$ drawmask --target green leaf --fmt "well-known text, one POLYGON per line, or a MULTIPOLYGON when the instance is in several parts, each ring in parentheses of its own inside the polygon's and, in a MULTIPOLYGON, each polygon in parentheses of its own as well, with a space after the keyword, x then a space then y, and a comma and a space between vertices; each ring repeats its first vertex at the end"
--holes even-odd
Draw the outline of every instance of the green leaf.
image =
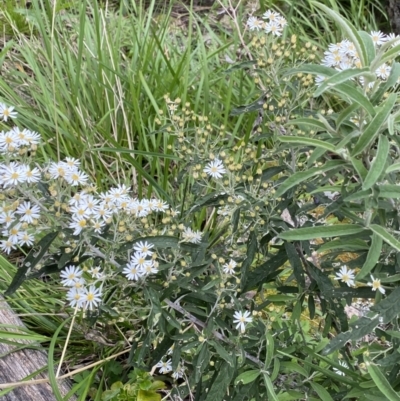
POLYGON ((333 240, 325 243, 318 248, 317 252, 319 253, 324 252, 330 250, 335 250, 340 249, 344 251, 353 251, 368 250, 369 248, 368 244, 364 240, 358 239, 336 239, 338 240, 333 240))
POLYGON ((258 246, 257 236, 255 230, 251 231, 247 242, 247 246, 246 259, 242 262, 241 269, 241 288, 243 292, 243 290, 247 282, 247 273, 249 268, 253 262, 258 246))
POLYGON ((368 54, 364 42, 354 26, 350 22, 344 18, 337 12, 328 7, 323 4, 316 2, 312 4, 314 5, 322 10, 336 22, 340 26, 343 36, 349 39, 355 46, 361 62, 362 66, 368 66, 368 54))
POLYGON ((278 237, 288 241, 296 241, 309 240, 317 238, 335 237, 358 234, 364 230, 364 228, 360 226, 349 224, 335 224, 337 225, 325 226, 320 226, 300 228, 286 231, 278 235, 278 237))
POLYGON ((303 137, 289 136, 282 136, 278 137, 279 142, 287 143, 291 143, 300 145, 318 147, 323 148, 329 151, 337 153, 336 152, 336 147, 328 142, 323 141, 315 139, 303 137))
POLYGON ((322 401, 334 401, 333 399, 326 389, 321 385, 315 382, 311 381, 310 383, 312 387, 316 392, 322 401))
POLYGON ((211 340, 208 340, 209 344, 213 346, 215 349, 219 357, 220 357, 226 361, 229 365, 233 367, 234 365, 235 357, 222 346, 219 342, 211 340))
POLYGON ((387 297, 377 304, 373 305, 370 309, 375 312, 379 314, 380 323, 384 324, 388 323, 398 316, 399 312, 398 306, 400 302, 400 287, 396 287, 387 297))
POLYGON ((340 126, 343 122, 348 120, 352 114, 354 114, 356 110, 360 107, 359 104, 355 103, 354 103, 350 105, 339 114, 335 122, 336 122, 336 129, 338 130, 340 126))
POLYGON ((370 78, 375 80, 375 75, 370 73, 369 68, 365 67, 366 68, 359 69, 353 68, 355 69, 349 69, 341 71, 330 77, 324 80, 314 93, 313 96, 316 97, 320 96, 324 92, 329 89, 330 89, 336 85, 340 84, 351 79, 362 75, 370 78))
POLYGON ((400 198, 400 185, 387 184, 383 184, 378 186, 379 192, 379 197, 384 198, 396 199, 400 198))
MULTIPOLYGON (((336 131, 331 127, 325 123, 321 121, 314 118, 298 118, 298 119, 287 121, 289 122, 284 125, 288 126, 293 125, 307 126, 311 128, 316 132, 323 131, 327 131, 331 133, 336 133, 336 131)), ((304 137, 298 137, 301 138, 306 138, 304 137)), ((281 138, 280 136, 279 139, 281 138)), ((287 137, 282 137, 285 138, 287 137)))
POLYGON ((283 76, 287 76, 302 73, 310 74, 327 76, 330 77, 334 75, 335 75, 335 70, 329 67, 327 67, 322 65, 312 64, 305 64, 298 67, 297 67, 286 72, 283 76))
MULTIPOLYGON (((366 64, 369 68, 372 62, 375 58, 376 54, 376 46, 375 46, 371 37, 367 32, 363 31, 358 31, 358 33, 364 44, 366 50, 366 54, 367 56, 365 66, 366 64)), ((376 79, 375 75, 373 75, 374 80, 376 79)))
POLYGON ((364 180, 366 177, 368 173, 368 172, 363 163, 362 160, 361 160, 351 157, 350 160, 354 168, 357 172, 361 179, 362 180, 364 180))
POLYGON ((214 376, 215 377, 207 394, 205 401, 221 401, 225 398, 227 390, 231 381, 236 370, 236 367, 232 367, 227 362, 222 362, 219 368, 216 372, 214 376))
POLYGON ((305 171, 298 172, 292 175, 283 182, 278 188, 275 194, 276 197, 280 197, 291 188, 298 185, 304 181, 316 175, 319 175, 325 172, 344 165, 345 163, 339 160, 334 161, 329 161, 324 165, 320 167, 311 168, 305 171))
POLYGON ((400 397, 398 393, 394 391, 394 390, 388 381, 385 376, 378 367, 377 365, 372 362, 366 357, 364 359, 368 372, 374 382, 378 388, 387 399, 389 401, 400 401, 400 397))
POLYGON ((241 373, 235 380, 235 385, 241 384, 245 385, 250 383, 254 381, 260 376, 261 372, 258 368, 257 370, 251 370, 241 373))
POLYGON ((341 348, 345 345, 347 341, 353 340, 358 340, 363 337, 371 333, 380 322, 378 317, 371 319, 366 317, 362 317, 352 324, 353 329, 339 334, 331 340, 329 344, 323 349, 322 354, 327 355, 341 348))
POLYGON ((279 401, 277 396, 273 387, 273 383, 272 383, 271 379, 267 373, 263 371, 263 376, 265 384, 267 389, 268 395, 269 395, 268 400, 279 401))
POLYGON ((387 167, 386 172, 385 170, 386 174, 396 171, 399 171, 400 169, 400 163, 395 163, 387 167))
POLYGON ((274 339, 271 333, 267 331, 265 335, 266 343, 266 353, 265 364, 264 362, 265 369, 268 369, 270 365, 274 355, 274 339))
POLYGON ((371 165, 362 187, 365 190, 371 188, 377 181, 382 174, 385 168, 389 152, 389 142, 386 136, 382 135, 379 138, 378 147, 376 155, 371 165))
POLYGON ((400 252, 400 242, 383 227, 375 224, 371 224, 369 227, 372 231, 399 252, 400 252))
POLYGON ((161 395, 153 391, 150 391, 139 389, 137 396, 137 401, 161 401, 162 398, 161 395))
POLYGON ((349 103, 355 103, 362 107, 362 108, 366 110, 371 117, 375 116, 376 112, 372 104, 367 97, 362 94, 359 88, 354 85, 344 83, 334 87, 335 91, 336 91, 344 95, 352 102, 349 103))
POLYGON ((373 233, 371 241, 371 245, 365 262, 360 272, 356 275, 356 280, 360 280, 366 276, 375 266, 379 260, 381 253, 383 242, 382 238, 375 233, 373 233))
POLYGON ((285 247, 290 264, 293 269, 293 273, 296 279, 298 284, 303 288, 305 288, 305 281, 302 261, 301 260, 296 250, 294 245, 286 241, 285 246, 285 247))
POLYGON ((361 135, 352 152, 352 156, 355 156, 364 151, 373 141, 379 133, 384 123, 392 111, 395 104, 397 98, 397 94, 392 93, 385 101, 383 105, 361 135))

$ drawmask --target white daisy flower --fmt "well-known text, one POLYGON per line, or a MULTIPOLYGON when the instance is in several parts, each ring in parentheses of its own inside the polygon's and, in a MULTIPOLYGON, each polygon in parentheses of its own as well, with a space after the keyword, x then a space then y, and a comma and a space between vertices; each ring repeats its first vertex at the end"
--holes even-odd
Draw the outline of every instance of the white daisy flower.
POLYGON ((367 285, 372 287, 372 291, 374 291, 378 290, 383 294, 385 294, 385 289, 382 287, 380 279, 375 278, 371 275, 370 275, 372 282, 368 282, 367 285))
POLYGON ((71 287, 67 293, 66 297, 71 307, 76 307, 80 308, 83 306, 84 300, 83 295, 83 291, 84 290, 71 287))
POLYGON ((167 362, 161 361, 156 364, 156 367, 159 368, 159 372, 162 374, 168 373, 172 371, 172 362, 170 358, 169 360, 165 361, 167 362))
POLYGON ((370 34, 370 35, 375 46, 379 46, 386 42, 387 40, 387 36, 383 33, 380 31, 372 31, 370 34))
POLYGON ((185 367, 179 363, 176 369, 172 374, 172 377, 176 380, 180 378, 183 378, 185 373, 185 367))
POLYGON ((251 323, 253 319, 252 320, 251 314, 249 311, 245 311, 244 313, 240 311, 236 311, 233 316, 234 318, 233 322, 236 323, 237 323, 236 328, 237 329, 241 328, 240 329, 241 333, 244 333, 245 331, 246 325, 247 323, 251 323))
POLYGON ((6 106, 5 104, 1 103, 0 104, 0 118, 4 119, 2 120, 6 122, 7 122, 8 118, 10 118, 15 119, 17 116, 17 112, 15 111, 13 106, 6 106))
POLYGON ((161 200, 157 199, 152 201, 154 201, 154 204, 153 202, 151 207, 149 202, 149 207, 153 210, 160 212, 165 212, 167 209, 168 211, 169 205, 165 202, 161 200))
POLYGON ((149 262, 150 261, 146 259, 146 254, 142 253, 143 252, 136 251, 131 257, 131 258, 130 262, 134 265, 141 269, 144 269, 149 262))
POLYGON ((349 270, 348 271, 347 266, 343 266, 337 274, 336 272, 336 277, 333 279, 338 280, 340 280, 345 283, 350 287, 355 285, 354 279, 355 279, 354 271, 353 270, 349 270))
POLYGON ((258 31, 264 27, 264 22, 253 16, 252 16, 248 18, 247 25, 252 32, 254 30, 258 31))
POLYGON ((149 243, 146 241, 142 242, 142 241, 135 243, 133 248, 134 250, 142 253, 143 255, 148 256, 152 256, 153 252, 150 249, 154 247, 154 244, 149 243))
POLYGON ((230 262, 223 265, 223 271, 228 274, 234 274, 235 272, 234 270, 237 265, 237 263, 233 260, 232 259, 229 261, 230 262))
POLYGON ((389 76, 391 71, 391 67, 385 63, 384 62, 376 71, 375 69, 375 74, 380 78, 384 80, 386 80, 389 76))
POLYGON ((204 172, 213 178, 221 178, 226 171, 223 165, 221 160, 217 159, 216 159, 207 164, 203 171, 204 172))
POLYGON ((101 268, 100 266, 96 266, 94 267, 93 267, 88 271, 90 275, 91 273, 92 278, 94 278, 99 279, 103 277, 103 273, 101 272, 101 268))
POLYGON ((62 278, 61 283, 65 286, 70 287, 74 286, 75 282, 79 280, 81 278, 83 271, 78 267, 80 266, 69 265, 71 266, 68 266, 61 272, 60 277, 62 278))
POLYGON ((280 25, 276 22, 272 21, 265 24, 265 29, 266 33, 271 33, 275 36, 280 37, 282 34, 282 29, 280 25))
POLYGON ((20 221, 26 222, 30 224, 31 224, 35 221, 33 220, 38 220, 40 217, 40 207, 36 205, 31 206, 31 202, 28 201, 18 206, 17 210, 16 208, 16 213, 22 215, 20 219, 20 221))
POLYGON ((0 150, 4 152, 6 152, 10 150, 11 149, 17 149, 19 146, 19 141, 18 137, 14 131, 15 130, 10 130, 12 131, 4 132, 0 132, 0 150))
POLYGON ((65 177, 66 181, 72 186, 84 185, 88 180, 89 177, 85 173, 78 170, 70 170, 72 171, 68 171, 65 177))
POLYGON ((1 180, 2 182, 4 187, 13 186, 17 186, 17 185, 26 181, 26 177, 24 169, 21 166, 14 162, 13 162, 8 165, 9 166, 5 166, 2 168, 1 175, 1 180))
POLYGON ((15 213, 11 211, 4 211, 0 213, 0 224, 5 224, 6 227, 10 226, 15 220, 15 213))
POLYGON ((136 264, 129 262, 125 268, 123 269, 122 273, 126 276, 128 280, 133 280, 138 281, 144 274, 143 269, 139 268, 136 264))
POLYGON ((146 263, 143 269, 144 274, 148 275, 153 274, 159 273, 158 272, 158 268, 157 270, 156 264, 153 260, 149 260, 148 263, 146 263))
POLYGON ((92 223, 92 227, 96 233, 102 233, 102 229, 106 224, 104 220, 93 220, 92 223))
POLYGON ((22 231, 18 233, 18 245, 22 246, 26 245, 27 246, 32 246, 34 243, 34 238, 33 234, 28 234, 28 232, 26 231, 22 231))
POLYGON ((41 171, 36 167, 35 166, 32 170, 29 165, 22 165, 21 168, 24 169, 25 179, 27 183, 35 183, 40 181, 41 175, 41 171))
POLYGON ((16 249, 16 245, 10 240, 9 239, 5 240, 1 240, 0 243, 0 249, 4 252, 8 254, 10 254, 10 253, 12 249, 16 249))
POLYGON ((52 162, 49 167, 48 171, 52 179, 56 179, 62 177, 60 178, 65 178, 67 174, 68 170, 64 162, 57 162, 59 163, 52 162))
POLYGON ((84 288, 82 292, 83 305, 85 309, 90 309, 92 311, 93 307, 97 307, 100 302, 101 304, 101 300, 102 292, 101 288, 97 288, 93 285, 92 285, 88 288, 84 288))
POLYGON ((18 239, 20 232, 21 224, 19 223, 10 228, 2 231, 2 235, 5 237, 8 237, 8 240, 12 242, 14 244, 18 244, 18 239))
POLYGON ((193 231, 191 228, 187 227, 183 230, 182 235, 182 241, 184 242, 188 242, 192 243, 197 244, 201 242, 203 233, 202 233, 199 231, 193 231))
POLYGON ((69 228, 75 229, 74 230, 73 235, 75 236, 80 234, 82 230, 88 226, 88 220, 84 218, 73 218, 72 222, 69 224, 69 228))
MULTIPOLYGON (((334 372, 339 375, 344 376, 346 375, 346 373, 336 368, 333 368, 334 372)), ((347 369, 350 367, 343 361, 339 361, 339 364, 343 367, 347 369)))

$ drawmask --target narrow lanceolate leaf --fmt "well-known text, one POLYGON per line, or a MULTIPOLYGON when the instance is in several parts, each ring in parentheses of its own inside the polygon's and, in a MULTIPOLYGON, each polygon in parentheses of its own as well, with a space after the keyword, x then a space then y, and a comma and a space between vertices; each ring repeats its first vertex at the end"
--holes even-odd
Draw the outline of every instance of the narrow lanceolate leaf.
POLYGON ((382 238, 375 233, 373 233, 372 237, 371 244, 366 260, 361 270, 357 275, 356 280, 359 280, 366 276, 375 266, 379 260, 382 248, 383 242, 382 238))
POLYGON ((377 181, 383 172, 385 168, 388 156, 390 144, 387 138, 385 135, 381 135, 379 139, 377 152, 375 158, 371 164, 369 171, 363 183, 363 189, 366 190, 372 187, 377 181))
POLYGON ((400 185, 390 184, 382 184, 384 185, 379 185, 379 197, 383 198, 387 198, 396 199, 400 198, 400 185))
POLYGON ((385 170, 386 174, 396 171, 399 171, 400 169, 400 163, 395 163, 387 167, 386 172, 385 170))
POLYGON ((349 69, 341 71, 323 81, 323 82, 314 93, 313 97, 317 97, 327 90, 337 85, 359 76, 367 76, 374 80, 375 76, 369 72, 369 68, 365 68, 359 69, 349 69))
POLYGON ((389 95, 381 109, 377 112, 375 116, 365 130, 361 135, 352 152, 352 156, 355 156, 367 149, 379 133, 383 125, 392 111, 395 104, 398 95, 393 93, 389 95))
POLYGON ((341 236, 358 234, 364 230, 364 228, 360 226, 348 224, 338 224, 330 226, 325 226, 309 227, 290 230, 285 232, 281 233, 278 237, 288 241, 294 241, 309 240, 317 238, 337 237, 341 236))
POLYGON ((335 153, 336 147, 329 142, 325 142, 320 140, 310 138, 293 136, 282 136, 278 138, 281 142, 286 143, 291 143, 299 145, 308 146, 319 147, 335 153))
POLYGON ((298 125, 310 127, 316 132, 321 131, 326 131, 326 127, 325 124, 318 120, 314 118, 297 118, 299 119, 290 120, 284 125, 288 126, 293 125, 298 125))
POLYGON ((372 104, 368 99, 368 98, 364 96, 358 88, 353 85, 346 83, 342 83, 334 87, 335 91, 336 91, 346 96, 346 97, 353 102, 349 103, 356 103, 360 106, 366 110, 371 117, 375 116, 376 112, 372 104))
POLYGON ((268 395, 269 395, 268 400, 279 401, 278 397, 277 396, 273 387, 273 383, 272 383, 271 379, 266 372, 263 372, 264 381, 267 389, 268 395))
POLYGON ((335 75, 335 70, 329 67, 313 64, 305 64, 297 68, 291 69, 284 74, 284 76, 287 76, 302 73, 318 75, 321 75, 329 77, 335 75))
POLYGON ((398 306, 400 301, 400 287, 396 287, 387 297, 377 304, 373 305, 371 308, 371 310, 379 315, 379 323, 385 324, 391 321, 399 315, 399 310, 398 306))
POLYGON ((219 370, 214 376, 215 378, 211 385, 206 397, 205 401, 220 401, 224 400, 230 383, 233 377, 235 371, 235 367, 231 367, 228 363, 222 362, 219 370))
MULTIPOLYGON (((376 53, 376 47, 372 39, 371 35, 364 31, 357 31, 360 36, 362 40, 366 50, 366 53, 367 57, 365 61, 367 66, 370 66, 371 62, 375 59, 376 53)), ((374 77, 374 81, 376 79, 375 75, 374 77)))
POLYGON ((364 43, 360 35, 357 31, 355 27, 347 20, 343 18, 340 14, 328 7, 323 4, 315 2, 313 3, 316 7, 321 9, 337 23, 340 27, 342 31, 344 36, 348 38, 355 46, 361 62, 362 66, 366 66, 366 63, 368 59, 367 51, 364 43))
POLYGON ((341 166, 345 164, 342 160, 338 160, 327 162, 324 166, 312 168, 308 169, 310 170, 299 172, 294 174, 283 182, 279 187, 276 192, 276 197, 280 197, 289 189, 298 185, 304 181, 314 176, 341 166))
POLYGON ((327 390, 321 385, 317 383, 313 383, 312 380, 310 383, 312 387, 322 401, 333 401, 333 399, 327 390))
POLYGON ((256 370, 251 370, 241 373, 235 380, 235 385, 241 384, 245 385, 250 383, 254 381, 258 378, 261 373, 262 372, 258 369, 256 370))
POLYGON ((372 231, 386 242, 396 250, 400 252, 400 241, 399 241, 383 227, 375 224, 371 224, 369 227, 372 231))
POLYGON ((323 349, 322 354, 324 355, 328 355, 337 350, 341 348, 345 345, 347 341, 353 340, 357 340, 371 333, 380 322, 378 317, 371 319, 366 317, 362 317, 355 322, 350 325, 353 326, 352 330, 347 331, 339 334, 331 340, 329 344, 323 349))
POLYGON ((369 373, 372 379, 378 388, 388 401, 400 401, 400 397, 398 393, 394 390, 386 378, 377 365, 373 363, 365 356, 365 363, 367 367, 369 373))

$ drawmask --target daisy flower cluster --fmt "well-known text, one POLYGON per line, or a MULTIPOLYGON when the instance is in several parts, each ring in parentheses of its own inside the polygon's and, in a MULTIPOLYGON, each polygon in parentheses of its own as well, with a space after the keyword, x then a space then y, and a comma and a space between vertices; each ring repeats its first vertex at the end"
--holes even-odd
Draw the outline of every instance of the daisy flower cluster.
MULTIPOLYGON (((342 266, 339 271, 336 274, 335 280, 339 280, 343 282, 348 286, 350 287, 354 287, 355 285, 355 277, 354 270, 348 269, 347 266, 342 266)), ((371 280, 371 281, 367 283, 367 285, 372 287, 372 291, 374 291, 378 290, 380 293, 385 294, 385 289, 382 287, 380 279, 376 278, 375 278, 371 275, 370 274, 371 280)))
POLYGON ((154 274, 158 272, 158 262, 155 261, 155 255, 150 249, 154 247, 154 245, 145 241, 146 242, 139 242, 134 245, 134 253, 132 254, 129 262, 123 271, 128 280, 133 280, 137 281, 141 278, 151 274, 154 274))
MULTIPOLYGON (((70 306, 80 309, 89 309, 91 310, 96 307, 101 303, 102 291, 102 287, 96 288, 95 284, 87 285, 86 280, 82 277, 83 273, 82 269, 73 265, 69 265, 63 270, 60 275, 63 286, 69 287, 66 297, 69 302, 70 306)), ((101 278, 100 268, 96 267, 90 271, 92 278, 101 278)))
POLYGON ((175 371, 174 372, 172 368, 172 361, 173 360, 169 359, 165 361, 163 360, 160 361, 154 366, 159 369, 159 373, 163 374, 167 374, 173 371, 172 377, 176 380, 183 377, 186 369, 182 363, 179 363, 175 371))
POLYGON ((263 30, 267 33, 270 33, 275 36, 281 36, 284 28, 287 24, 286 19, 279 13, 274 11, 268 10, 262 16, 263 20, 259 19, 256 17, 252 16, 248 19, 247 24, 248 28, 252 31, 258 31, 263 30))
MULTIPOLYGON (((353 68, 360 68, 362 67, 359 55, 353 42, 346 39, 338 43, 329 45, 328 50, 324 52, 324 57, 321 64, 325 66, 334 68, 339 71, 341 71, 353 68)), ((371 31, 370 36, 374 44, 377 49, 387 42, 392 41, 394 46, 400 43, 400 37, 393 34, 387 35, 379 31, 371 31)), ((391 65, 384 63, 375 70, 376 77, 381 81, 385 81, 389 77, 391 70, 391 65)), ((317 76, 315 80, 317 87, 327 78, 323 76, 317 76)), ((364 85, 364 80, 362 76, 360 79, 360 83, 364 85)), ((373 87, 374 83, 370 82, 368 87, 373 87)))

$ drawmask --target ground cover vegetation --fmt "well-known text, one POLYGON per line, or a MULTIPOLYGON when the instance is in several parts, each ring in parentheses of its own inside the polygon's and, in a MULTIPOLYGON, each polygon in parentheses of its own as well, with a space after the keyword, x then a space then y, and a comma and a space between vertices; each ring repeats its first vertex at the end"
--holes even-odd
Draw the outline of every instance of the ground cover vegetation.
MULTIPOLYGON (((209 400, 400 400, 398 307, 400 273, 398 124, 399 38, 379 30, 384 17, 379 8, 370 7, 379 17, 355 7, 355 3, 313 2, 245 3, 217 2, 210 14, 198 14, 188 6, 184 21, 172 17, 172 7, 156 13, 156 2, 50 2, 36 0, 27 8, 15 8, 10 1, 1 16, 4 31, 0 83, 1 286, 9 303, 29 327, 25 336, 49 354, 49 379, 57 400, 67 400, 74 392, 80 400, 209 400), (56 380, 68 376, 75 382, 70 394, 61 395, 56 380)), ((12 342, 13 336, 3 324, 0 340, 12 342)), ((0 384, 1 396, 11 390, 7 384, 0 384)))

